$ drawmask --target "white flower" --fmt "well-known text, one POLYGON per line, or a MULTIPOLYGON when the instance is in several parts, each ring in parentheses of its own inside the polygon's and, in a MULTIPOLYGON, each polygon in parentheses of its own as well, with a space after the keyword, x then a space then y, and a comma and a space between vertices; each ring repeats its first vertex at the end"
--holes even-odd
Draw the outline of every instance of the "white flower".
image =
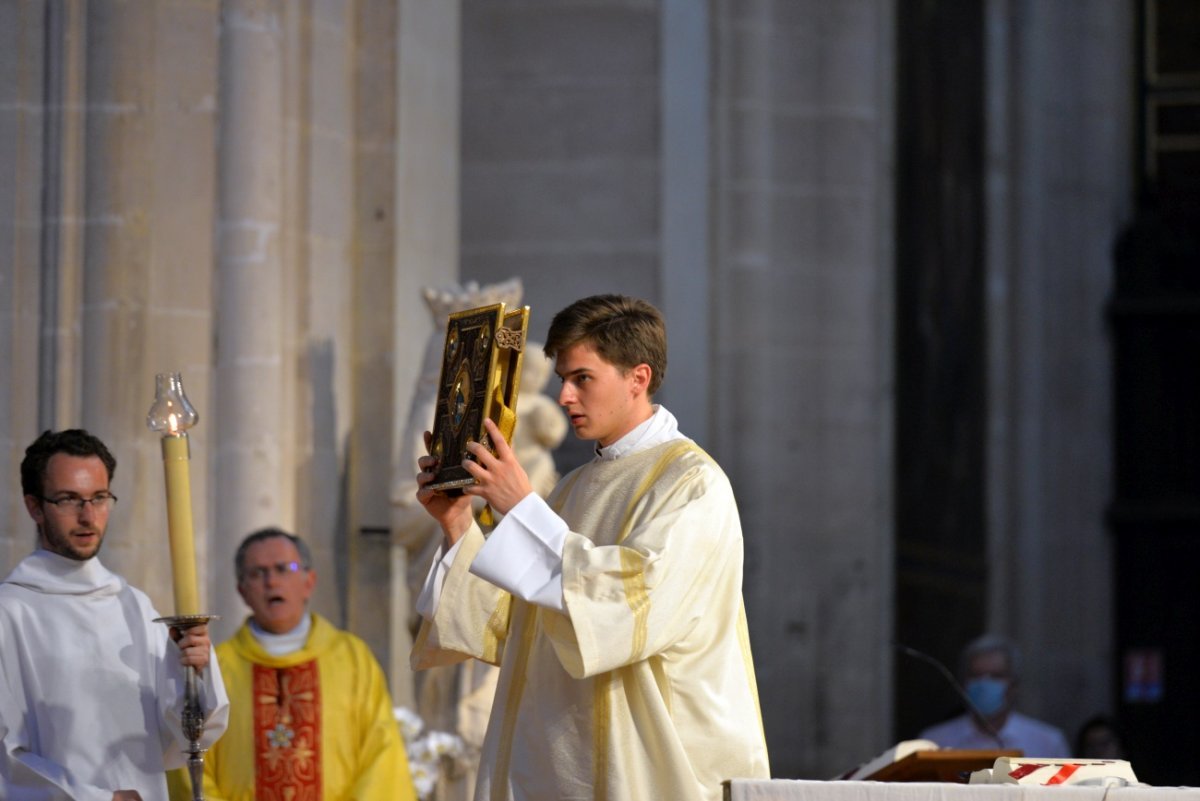
POLYGON ((436 766, 410 760, 410 771, 418 798, 423 800, 428 798, 436 785, 438 777, 436 766))
POLYGON ((399 706, 393 708, 393 714, 400 727, 402 737, 407 744, 417 739, 424 727, 424 722, 415 712, 406 707, 399 706))
POLYGON ((436 785, 444 762, 456 760, 466 755, 465 742, 457 735, 439 731, 426 731, 423 720, 413 711, 405 707, 395 707, 393 712, 405 741, 410 770, 418 797, 422 801, 429 798, 436 785))

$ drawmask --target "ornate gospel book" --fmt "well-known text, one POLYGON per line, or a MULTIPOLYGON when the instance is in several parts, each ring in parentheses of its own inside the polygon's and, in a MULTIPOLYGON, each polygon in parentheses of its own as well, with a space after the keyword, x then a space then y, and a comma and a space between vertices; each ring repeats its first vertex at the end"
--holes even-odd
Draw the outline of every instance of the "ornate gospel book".
POLYGON ((437 476, 431 487, 452 493, 475 481, 463 465, 467 443, 476 441, 492 449, 483 422, 490 418, 496 423, 505 439, 510 442, 516 423, 516 409, 529 314, 529 306, 506 310, 504 302, 449 314, 441 367, 430 452, 441 459, 437 476))

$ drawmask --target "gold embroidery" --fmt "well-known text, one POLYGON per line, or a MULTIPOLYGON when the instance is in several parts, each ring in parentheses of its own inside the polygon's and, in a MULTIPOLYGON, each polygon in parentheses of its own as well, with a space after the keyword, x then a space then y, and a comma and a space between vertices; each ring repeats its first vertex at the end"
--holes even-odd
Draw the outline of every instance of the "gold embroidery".
POLYGON ((527 677, 527 669, 538 622, 538 608, 531 604, 521 604, 517 611, 526 616, 522 630, 522 636, 511 673, 512 679, 505 707, 495 766, 495 777, 491 787, 493 801, 504 801, 507 796, 507 789, 511 764, 513 736, 519 707, 527 677))
POLYGON ((593 731, 594 799, 601 801, 608 798, 608 766, 609 736, 611 725, 611 691, 615 676, 615 672, 608 672, 593 677, 593 731))
POLYGON ((255 665, 252 680, 254 704, 255 756, 255 793, 259 801, 317 801, 321 795, 321 779, 319 745, 321 720, 318 670, 315 660, 285 669, 278 669, 255 665))
MULTIPOLYGON (((631 662, 641 660, 648 636, 648 619, 650 611, 650 600, 645 584, 644 559, 640 553, 628 548, 622 548, 620 553, 626 599, 634 618, 630 657, 631 662)), ((702 450, 689 440, 679 440, 668 447, 653 468, 643 479, 626 511, 617 543, 622 543, 632 531, 635 513, 644 496, 661 478, 670 465, 685 453, 694 450, 702 454, 702 450)))

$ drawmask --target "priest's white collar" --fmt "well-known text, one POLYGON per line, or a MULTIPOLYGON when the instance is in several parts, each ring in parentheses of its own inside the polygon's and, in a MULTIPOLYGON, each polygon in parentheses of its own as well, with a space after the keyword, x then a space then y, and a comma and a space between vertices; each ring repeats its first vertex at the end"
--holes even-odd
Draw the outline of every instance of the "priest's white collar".
POLYGON ((285 656, 300 650, 305 646, 312 626, 311 615, 306 612, 297 626, 288 632, 277 634, 262 629, 251 617, 248 623, 251 633, 267 653, 275 657, 285 656))
POLYGON ((612 444, 606 447, 601 447, 598 442, 595 447, 596 461, 611 461, 672 440, 686 438, 679 432, 676 418, 662 405, 654 403, 652 416, 612 444))

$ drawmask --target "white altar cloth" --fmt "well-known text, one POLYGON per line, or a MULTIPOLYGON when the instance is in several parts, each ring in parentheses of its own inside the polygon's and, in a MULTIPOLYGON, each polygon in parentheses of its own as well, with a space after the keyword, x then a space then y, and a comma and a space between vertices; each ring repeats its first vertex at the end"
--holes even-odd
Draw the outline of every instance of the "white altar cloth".
POLYGON ((1116 788, 1062 785, 1053 787, 1006 785, 973 785, 946 783, 919 783, 859 781, 767 780, 734 779, 725 783, 725 801, 1200 801, 1200 788, 1135 786, 1116 788))

